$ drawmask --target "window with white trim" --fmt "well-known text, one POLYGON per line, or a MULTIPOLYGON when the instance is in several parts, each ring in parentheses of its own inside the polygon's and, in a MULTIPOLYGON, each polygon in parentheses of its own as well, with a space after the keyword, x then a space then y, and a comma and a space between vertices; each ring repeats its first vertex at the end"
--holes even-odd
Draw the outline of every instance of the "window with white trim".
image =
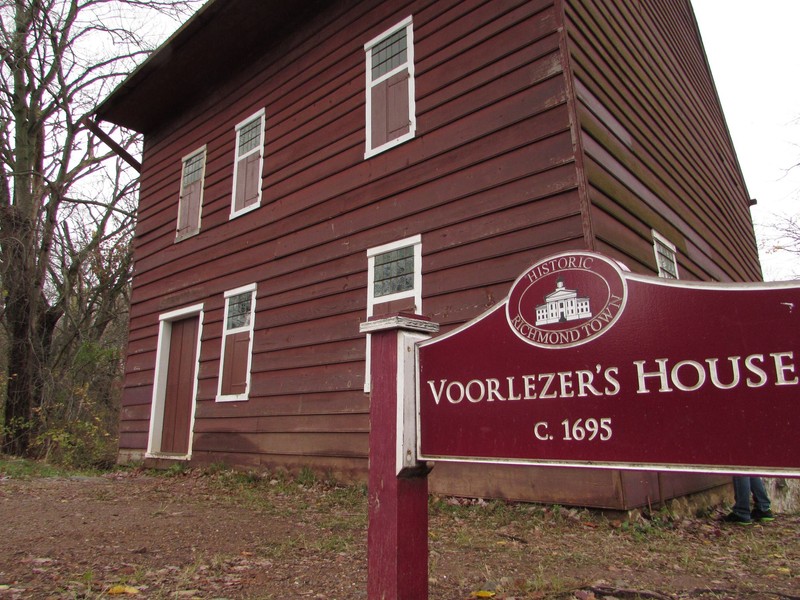
POLYGON ((256 284, 251 284, 225 293, 225 303, 223 332, 217 401, 236 401, 248 399, 252 353, 256 295, 256 284))
POLYGON ((663 278, 678 279, 678 268, 676 254, 676 246, 656 231, 652 229, 653 243, 655 256, 658 268, 658 275, 663 278))
POLYGON ((176 241, 195 235, 200 232, 200 221, 201 217, 206 156, 206 147, 205 146, 182 158, 182 170, 176 233, 176 241))
POLYGON ((236 126, 236 141, 232 199, 230 219, 255 209, 260 205, 261 197, 261 179, 263 164, 265 117, 265 111, 262 109, 236 126))
MULTIPOLYGON (((421 315, 422 309, 421 235, 417 235, 367 250, 368 264, 368 285, 367 318, 384 314, 392 314, 403 312, 421 315)), ((365 391, 370 391, 370 362, 371 336, 367 333, 365 391)))
POLYGON ((366 144, 365 159, 414 137, 416 127, 413 43, 413 18, 409 16, 386 32, 364 45, 366 56, 366 144))

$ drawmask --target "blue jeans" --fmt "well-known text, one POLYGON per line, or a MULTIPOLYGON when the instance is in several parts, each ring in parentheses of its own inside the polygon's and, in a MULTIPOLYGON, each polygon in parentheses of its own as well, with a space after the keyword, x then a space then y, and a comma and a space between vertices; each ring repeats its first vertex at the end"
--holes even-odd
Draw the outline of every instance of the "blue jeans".
POLYGON ((754 502, 756 508, 761 511, 766 511, 770 510, 771 503, 761 478, 759 477, 742 477, 738 476, 733 478, 735 502, 732 511, 739 516, 743 518, 750 519, 750 496, 752 495, 754 502))

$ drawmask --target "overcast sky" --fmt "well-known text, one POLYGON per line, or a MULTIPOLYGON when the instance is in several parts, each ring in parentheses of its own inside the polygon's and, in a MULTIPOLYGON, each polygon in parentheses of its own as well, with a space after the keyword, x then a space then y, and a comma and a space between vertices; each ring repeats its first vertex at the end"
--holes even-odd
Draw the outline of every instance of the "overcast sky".
MULTIPOLYGON (((800 0, 761 0, 757 3, 741 0, 692 0, 696 16, 721 102, 751 197, 759 202, 751 210, 757 226, 769 223, 775 214, 797 214, 800 210, 800 167, 787 172, 790 167, 800 162, 800 0)), ((800 277, 800 259, 786 255, 762 253, 762 264, 766 280, 800 277)))

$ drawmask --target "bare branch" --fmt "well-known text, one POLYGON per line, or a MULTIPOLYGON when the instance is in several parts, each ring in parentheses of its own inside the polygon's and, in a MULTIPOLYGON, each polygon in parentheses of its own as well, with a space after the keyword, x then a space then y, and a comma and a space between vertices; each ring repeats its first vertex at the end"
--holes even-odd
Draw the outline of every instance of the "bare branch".
MULTIPOLYGON (((129 243, 135 219, 136 171, 125 165, 91 132, 84 118, 94 112, 98 102, 147 55, 157 41, 152 33, 153 14, 167 15, 175 25, 200 4, 198 0, 0 0, 0 279, 4 302, 0 303, 0 323, 9 336, 8 366, 16 375, 8 384, 4 423, 23 424, 21 429, 4 431, 3 450, 24 453, 37 426, 35 416, 53 408, 54 381, 65 374, 83 343, 101 343, 110 327, 118 329, 117 338, 124 339, 124 325, 116 325, 115 318, 126 310, 132 265, 129 243), (33 406, 43 410, 33 414, 33 406)), ((115 129, 108 133, 124 151, 137 156, 141 144, 137 136, 115 129)))

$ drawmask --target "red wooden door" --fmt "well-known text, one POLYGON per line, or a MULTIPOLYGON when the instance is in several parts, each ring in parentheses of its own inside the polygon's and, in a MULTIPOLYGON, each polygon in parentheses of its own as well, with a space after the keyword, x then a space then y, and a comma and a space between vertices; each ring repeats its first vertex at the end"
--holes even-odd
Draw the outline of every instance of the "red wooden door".
POLYGON ((161 440, 161 453, 188 454, 192 409, 194 398, 194 388, 199 317, 195 316, 189 318, 173 322, 171 330, 169 358, 164 405, 163 426, 161 440))

